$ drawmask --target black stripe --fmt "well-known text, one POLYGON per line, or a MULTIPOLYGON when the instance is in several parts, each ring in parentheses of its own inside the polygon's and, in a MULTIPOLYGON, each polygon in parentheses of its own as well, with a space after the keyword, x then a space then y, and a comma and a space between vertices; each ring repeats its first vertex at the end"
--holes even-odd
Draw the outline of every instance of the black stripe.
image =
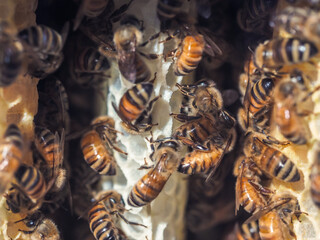
POLYGON ((295 182, 300 180, 300 175, 298 170, 296 169, 295 175, 289 180, 287 181, 290 182, 295 182))
MULTIPOLYGON (((274 176, 278 177, 278 175, 281 170, 282 169, 284 168, 286 163, 288 159, 284 154, 281 154, 280 157, 279 163, 277 165, 274 170, 274 176)), ((290 173, 289 171, 288 175, 290 173)), ((285 177, 282 178, 285 179, 285 177)))
MULTIPOLYGON (((289 62, 293 63, 294 62, 293 55, 293 51, 298 51, 298 49, 294 49, 293 46, 293 42, 296 40, 292 38, 290 39, 288 39, 285 46, 286 53, 288 58, 289 62)), ((301 53, 299 50, 299 59, 301 59, 302 55, 300 55, 301 53)), ((300 45, 300 41, 298 45, 298 46, 300 45)))
MULTIPOLYGON (((277 63, 283 64, 284 62, 284 60, 282 54, 282 42, 286 40, 278 39, 280 40, 274 40, 272 47, 273 55, 273 60, 277 63)), ((286 48, 285 50, 285 55, 286 53, 286 48)))

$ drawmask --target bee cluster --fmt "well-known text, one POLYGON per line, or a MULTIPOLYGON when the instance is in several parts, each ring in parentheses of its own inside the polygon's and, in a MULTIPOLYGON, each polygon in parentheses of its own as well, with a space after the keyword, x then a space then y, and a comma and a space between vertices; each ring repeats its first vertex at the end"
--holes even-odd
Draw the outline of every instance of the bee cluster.
POLYGON ((6 125, 0 145, 0 193, 3 197, 1 211, 1 238, 10 239, 184 239, 187 231, 189 239, 292 239, 315 238, 319 230, 315 226, 320 204, 320 143, 311 128, 320 124, 316 105, 320 87, 318 79, 319 11, 320 2, 308 0, 285 1, 275 0, 244 0, 240 2, 212 0, 191 1, 181 0, 125 0, 117 2, 112 0, 63 0, 39 3, 37 13, 42 24, 28 26, 21 23, 17 31, 14 16, 0 17, 0 82, 2 98, 8 98, 6 125), (26 82, 37 87, 38 97, 28 96, 39 103, 34 119, 28 109, 14 107, 27 99, 29 89, 24 89, 23 94, 8 97, 8 92, 18 93, 26 82), (45 13, 53 12, 57 7, 62 11, 59 17, 45 13), (26 119, 30 120, 31 133, 24 130, 26 119), (189 191, 188 204, 186 193, 187 182, 189 191))

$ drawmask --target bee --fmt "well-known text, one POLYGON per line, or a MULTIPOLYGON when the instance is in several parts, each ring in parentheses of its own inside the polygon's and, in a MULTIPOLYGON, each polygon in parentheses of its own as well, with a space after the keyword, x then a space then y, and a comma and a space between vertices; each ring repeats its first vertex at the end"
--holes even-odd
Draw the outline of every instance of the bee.
POLYGON ((181 85, 177 83, 176 85, 181 93, 190 98, 187 105, 188 111, 192 115, 196 115, 200 112, 201 113, 214 113, 220 110, 222 110, 223 106, 223 100, 222 96, 220 92, 216 87, 215 81, 209 79, 205 79, 199 81, 194 84, 190 85, 181 85))
POLYGON ((284 65, 290 65, 302 62, 306 62, 318 53, 317 47, 311 42, 306 40, 302 40, 298 38, 277 38, 279 39, 266 40, 263 44, 259 44, 254 53, 254 62, 256 66, 260 69, 276 69, 280 68, 284 65))
POLYGON ((154 98, 150 101, 151 96, 153 91, 153 83, 148 82, 146 83, 141 83, 137 84, 133 87, 125 92, 121 99, 120 98, 119 108, 117 108, 114 102, 112 104, 114 109, 122 121, 121 126, 128 132, 132 134, 137 134, 142 133, 148 131, 157 124, 152 124, 152 119, 150 113, 152 109, 153 105, 159 98, 159 96, 154 98), (144 123, 146 119, 147 123, 144 123))
POLYGON ((256 32, 258 31, 259 33, 268 30, 268 17, 275 9, 277 5, 278 1, 276 0, 267 1, 253 0, 247 0, 245 1, 244 2, 244 6, 238 11, 237 16, 237 22, 241 29, 247 32, 256 32))
POLYGON ((110 64, 107 58, 94 48, 88 47, 78 52, 75 58, 75 64, 74 71, 76 75, 77 82, 81 83, 81 85, 86 86, 92 86, 99 85, 99 83, 103 82, 107 76, 106 73, 110 68, 110 64))
POLYGON ((288 6, 279 13, 272 21, 272 25, 278 28, 283 30, 292 35, 298 37, 311 41, 316 44, 320 39, 320 33, 318 29, 317 30, 317 25, 320 19, 318 13, 310 8, 304 8, 288 6))
POLYGON ((283 136, 293 143, 296 144, 302 145, 307 143, 309 133, 304 124, 297 110, 297 96, 299 96, 299 89, 297 85, 293 82, 289 81, 290 82, 282 82, 277 85, 275 92, 275 101, 274 118, 275 122, 283 136))
POLYGON ((92 121, 91 125, 94 129, 85 133, 81 140, 81 147, 85 160, 91 168, 100 174, 107 175, 116 175, 116 161, 113 155, 112 148, 121 153, 127 154, 113 144, 116 140, 116 135, 117 131, 114 129, 115 121, 110 117, 106 116, 102 116, 97 118, 92 121))
POLYGON ((244 152, 247 157, 253 160, 260 169, 268 176, 276 178, 285 182, 296 182, 301 179, 300 172, 296 166, 286 155, 266 144, 262 141, 253 133, 249 132, 246 136, 244 144, 244 152))
POLYGON ((288 193, 283 193, 279 195, 276 195, 272 198, 273 206, 272 210, 261 216, 259 220, 259 230, 260 236, 262 240, 271 239, 277 239, 281 240, 297 238, 293 230, 292 219, 295 215, 297 219, 301 214, 300 207, 298 201, 295 197, 288 193))
POLYGON ((270 196, 271 193, 274 193, 271 190, 264 187, 260 184, 261 180, 260 177, 262 174, 254 162, 249 159, 245 157, 244 160, 242 157, 238 160, 242 162, 240 164, 238 167, 238 171, 236 185, 236 213, 239 209, 239 206, 242 205, 247 212, 255 214, 265 207, 267 206, 267 201, 266 197, 270 196))
POLYGON ((10 85, 15 82, 18 76, 21 72, 23 67, 23 47, 20 41, 17 41, 14 36, 10 33, 9 24, 4 21, 0 21, 0 50, 1 48, 0 57, 0 87, 6 87, 10 85))
POLYGON ((159 20, 163 22, 175 18, 177 14, 181 12, 182 6, 184 2, 184 0, 158 0, 157 7, 157 13, 159 20))
POLYGON ((62 31, 61 35, 54 30, 46 26, 42 25, 38 25, 27 28, 20 31, 17 36, 22 42, 28 52, 31 59, 31 63, 29 65, 29 72, 35 77, 43 78, 57 70, 63 60, 62 48, 63 48, 69 28, 68 22, 64 27, 62 31))
POLYGON ((239 109, 238 116, 238 121, 243 130, 247 130, 251 128, 258 132, 269 133, 270 123, 270 118, 273 102, 273 98, 275 83, 276 79, 272 77, 262 77, 252 85, 249 79, 243 102, 244 107, 239 109))
POLYGON ((320 147, 320 143, 318 141, 315 146, 314 153, 314 158, 310 176, 311 182, 311 194, 313 202, 319 207, 320 207, 320 186, 319 181, 320 183, 320 150, 319 152, 320 147))
POLYGON ((61 140, 58 133, 53 134, 49 129, 37 126, 36 125, 35 132, 36 136, 35 140, 35 144, 39 152, 45 161, 45 165, 42 169, 44 176, 48 176, 47 182, 49 182, 51 178, 55 177, 55 181, 54 185, 55 191, 57 191, 63 188, 66 182, 67 175, 66 171, 63 167, 64 151, 64 145, 65 141, 64 130, 61 135, 61 140))
POLYGON ((177 170, 180 160, 179 152, 181 147, 180 142, 172 138, 167 138, 154 141, 151 138, 151 147, 153 150, 152 154, 150 155, 150 159, 155 163, 154 167, 139 180, 134 186, 129 195, 127 200, 129 205, 135 207, 141 207, 153 201, 160 193, 173 172, 177 170))
POLYGON ((131 15, 128 15, 120 21, 120 27, 115 31, 113 39, 117 53, 117 57, 119 69, 123 77, 130 82, 135 84, 148 81, 150 80, 151 74, 150 70, 146 64, 142 59, 140 55, 141 54, 145 57, 151 59, 157 58, 157 55, 153 54, 143 54, 137 51, 137 47, 142 44, 143 36, 142 32, 143 28, 142 23, 138 19, 131 15))
POLYGON ((27 230, 26 230, 18 229, 25 234, 29 235, 30 239, 33 240, 57 240, 61 239, 59 230, 58 229, 56 225, 51 219, 45 218, 45 216, 39 211, 37 211, 29 215, 25 218, 15 222, 16 223, 21 222, 25 223, 23 224, 29 229, 27 230))
POLYGON ((8 188, 15 174, 18 170, 22 162, 23 152, 23 147, 24 145, 22 135, 18 127, 14 124, 10 124, 6 130, 4 134, 3 139, 0 144, 0 173, 1 177, 0 186, 0 194, 2 195, 8 188))
POLYGON ((238 224, 236 226, 236 230, 237 240, 260 240, 259 229, 259 222, 257 221, 252 221, 254 222, 246 223, 248 224, 243 223, 240 228, 238 224))
POLYGON ((136 225, 146 227, 144 225, 129 221, 122 215, 126 211, 125 204, 121 195, 112 189, 111 191, 106 191, 99 194, 98 197, 99 197, 91 208, 88 213, 89 225, 90 229, 96 240, 111 239, 119 240, 123 239, 127 239, 121 229, 117 228, 113 219, 113 215, 124 220, 127 224, 136 225))

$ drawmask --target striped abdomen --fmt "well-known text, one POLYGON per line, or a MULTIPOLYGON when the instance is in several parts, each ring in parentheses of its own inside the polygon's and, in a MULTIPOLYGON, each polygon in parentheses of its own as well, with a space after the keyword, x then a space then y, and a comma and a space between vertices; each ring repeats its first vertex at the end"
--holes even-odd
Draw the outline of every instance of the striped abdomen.
POLYGON ((200 118, 200 119, 185 123, 174 131, 173 136, 173 137, 177 137, 180 136, 189 138, 194 142, 198 143, 202 143, 208 139, 211 135, 217 131, 215 127, 215 122, 210 119, 206 117, 205 117, 200 118))
POLYGON ((28 28, 24 29, 18 33, 18 37, 28 44, 34 51, 38 51, 44 54, 59 55, 62 49, 63 45, 63 43, 61 35, 53 29, 43 25, 38 25, 36 26, 32 26, 28 28))
POLYGON ((0 144, 0 194, 2 194, 6 191, 10 184, 15 173, 18 169, 22 161, 23 151, 23 141, 21 133, 19 129, 15 124, 11 124, 7 129, 4 135, 4 141, 6 142, 0 144))
POLYGON ((182 159, 178 168, 178 171, 185 174, 191 175, 197 173, 207 174, 220 163, 220 157, 222 156, 223 152, 224 149, 212 146, 210 152, 197 151, 195 150, 190 153, 189 153, 183 158, 182 159))
POLYGON ((100 52, 93 48, 85 48, 87 49, 83 49, 77 57, 76 62, 77 71, 86 72, 99 73, 107 71, 110 67, 110 65, 108 59, 103 55, 99 53, 100 52))
MULTIPOLYGON (((259 67, 273 68, 277 68, 283 65, 289 65, 307 61, 311 58, 318 53, 317 47, 312 43, 308 41, 297 39, 299 38, 284 38, 282 39, 275 39, 270 41, 264 45, 262 45, 262 61, 259 65, 259 60, 255 60, 257 61, 259 67)), ((259 48, 259 46, 254 54, 256 55, 259 48)))
POLYGON ((15 176, 19 185, 33 202, 35 202, 43 197, 44 194, 46 194, 47 186, 44 178, 40 171, 36 168, 31 166, 23 165, 21 165, 18 170, 15 174, 15 176))
POLYGON ((95 130, 91 130, 84 135, 81 140, 81 147, 84 157, 85 161, 88 163, 91 168, 100 174, 109 175, 115 175, 116 173, 116 162, 113 156, 112 152, 110 152, 107 148, 105 144, 101 139, 99 135, 95 130))
POLYGON ((259 228, 258 221, 254 221, 246 224, 242 224, 241 227, 237 233, 237 240, 260 240, 259 232, 259 228))
POLYGON ((286 182, 295 182, 300 180, 300 174, 297 168, 293 162, 285 155, 279 151, 273 148, 266 146, 265 146, 263 150, 261 155, 254 160, 256 160, 256 164, 266 173, 270 176, 272 176, 286 182))
POLYGON ((151 73, 147 65, 137 53, 133 53, 132 60, 134 61, 127 61, 132 57, 124 58, 123 57, 123 61, 118 60, 118 63, 119 69, 124 78, 132 83, 136 83, 135 84, 143 82, 150 80, 151 74, 151 73))
MULTIPOLYGON (((236 191, 238 191, 239 197, 238 202, 239 200, 239 204, 243 206, 245 210, 249 213, 253 213, 254 212, 258 209, 260 209, 266 206, 267 202, 264 198, 251 183, 252 179, 245 176, 242 176, 237 178, 236 187, 236 191)), ((256 182, 253 181, 253 184, 260 186, 260 184, 256 182)))
POLYGON ((11 40, 10 37, 3 34, 5 36, 0 36, 1 56, 0 57, 0 87, 5 87, 10 85, 16 80, 22 69, 22 67, 23 53, 22 55, 23 48, 20 42, 11 40))
POLYGON ((35 131, 36 135, 35 143, 39 151, 45 160, 49 168, 53 168, 55 163, 56 164, 60 164, 59 163, 54 161, 57 159, 57 155, 60 150, 59 149, 59 141, 57 141, 55 134, 54 134, 48 129, 40 127, 36 127, 35 131))
POLYGON ((141 207, 149 203, 155 199, 159 194, 162 190, 168 179, 171 175, 170 173, 160 173, 158 169, 156 168, 151 170, 145 175, 135 184, 128 197, 128 203, 130 206, 137 207, 141 207))
POLYGON ((196 69, 199 63, 202 58, 203 50, 204 52, 205 43, 204 39, 202 35, 197 35, 193 36, 186 36, 183 41, 182 48, 181 52, 176 62, 175 66, 174 71, 177 76, 184 76, 196 69))
POLYGON ((249 105, 249 112, 254 115, 260 111, 260 110, 269 105, 272 99, 271 97, 275 86, 274 81, 272 78, 263 78, 254 84, 250 92, 249 105))
POLYGON ((121 115, 122 118, 125 119, 130 122, 136 120, 142 113, 145 110, 148 103, 152 94, 153 88, 153 84, 151 83, 141 83, 136 85, 132 88, 127 91, 121 99, 120 102, 119 107, 119 111, 121 115))
POLYGON ((106 209, 103 203, 99 202, 98 202, 89 210, 88 215, 90 229, 94 236, 97 240, 107 240, 111 239, 115 240, 119 240, 119 232, 112 219, 112 217, 106 209))
POLYGON ((180 13, 183 2, 183 0, 158 0, 157 10, 157 14, 158 16, 161 21, 165 21, 173 18, 179 13, 180 13))
POLYGON ((307 133, 303 123, 300 119, 295 110, 295 109, 284 107, 279 104, 275 109, 275 121, 282 135, 290 141, 295 144, 297 144, 301 145, 306 144, 307 140, 307 133))
POLYGON ((274 210, 269 212, 262 216, 259 220, 259 224, 260 236, 262 240, 286 240, 291 239, 290 235, 288 233, 288 226, 282 227, 283 223, 278 213, 274 210))
POLYGON ((90 18, 93 18, 99 16, 105 9, 109 1, 110 0, 82 0, 84 1, 83 12, 84 15, 90 18))

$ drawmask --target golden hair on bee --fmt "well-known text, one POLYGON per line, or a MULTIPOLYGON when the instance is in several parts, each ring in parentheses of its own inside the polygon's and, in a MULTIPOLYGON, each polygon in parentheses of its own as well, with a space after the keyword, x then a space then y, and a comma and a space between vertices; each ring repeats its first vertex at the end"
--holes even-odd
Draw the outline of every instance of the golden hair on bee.
POLYGON ((0 143, 0 162, 1 166, 0 175, 0 194, 3 194, 8 189, 11 182, 15 174, 18 170, 22 161, 24 148, 24 144, 23 140, 22 135, 19 128, 14 124, 10 124, 6 130, 4 134, 3 138, 0 143))
POLYGON ((306 62, 318 53, 318 49, 313 43, 309 41, 296 38, 277 38, 279 39, 266 40, 263 44, 259 44, 254 53, 254 62, 257 67, 262 70, 269 69, 276 69, 280 68, 284 65, 290 65, 303 62, 306 62))
POLYGON ((28 235, 29 239, 32 240, 57 240, 61 239, 60 233, 56 225, 52 220, 45 217, 40 211, 36 211, 36 212, 29 215, 23 219, 19 220, 14 223, 22 222, 24 223, 28 230, 25 230, 19 229, 19 231, 27 235, 28 235))
MULTIPOLYGON (((129 195, 127 200, 129 205, 135 207, 141 207, 146 205, 153 201, 160 193, 173 172, 177 170, 180 161, 179 152, 181 147, 180 142, 172 138, 166 138, 158 140, 155 141, 151 140, 151 148, 153 151, 150 156, 150 158, 155 164, 150 171, 146 173, 134 186, 129 195)), ((148 166, 143 168, 149 168, 148 166)))
POLYGON ((100 192, 96 198, 95 202, 88 212, 89 226, 92 233, 97 240, 101 240, 109 238, 112 239, 121 239, 125 236, 122 230, 116 227, 113 216, 120 218, 128 224, 147 227, 138 223, 132 222, 126 219, 123 214, 126 210, 125 208, 125 204, 122 197, 118 192, 112 190, 108 191, 100 192))
POLYGON ((245 138, 244 145, 244 152, 247 157, 253 160, 256 164, 267 176, 276 178, 285 182, 298 182, 301 178, 301 174, 299 170, 294 163, 286 155, 274 148, 270 146, 262 140, 259 139, 258 135, 252 132, 248 132, 245 138))

